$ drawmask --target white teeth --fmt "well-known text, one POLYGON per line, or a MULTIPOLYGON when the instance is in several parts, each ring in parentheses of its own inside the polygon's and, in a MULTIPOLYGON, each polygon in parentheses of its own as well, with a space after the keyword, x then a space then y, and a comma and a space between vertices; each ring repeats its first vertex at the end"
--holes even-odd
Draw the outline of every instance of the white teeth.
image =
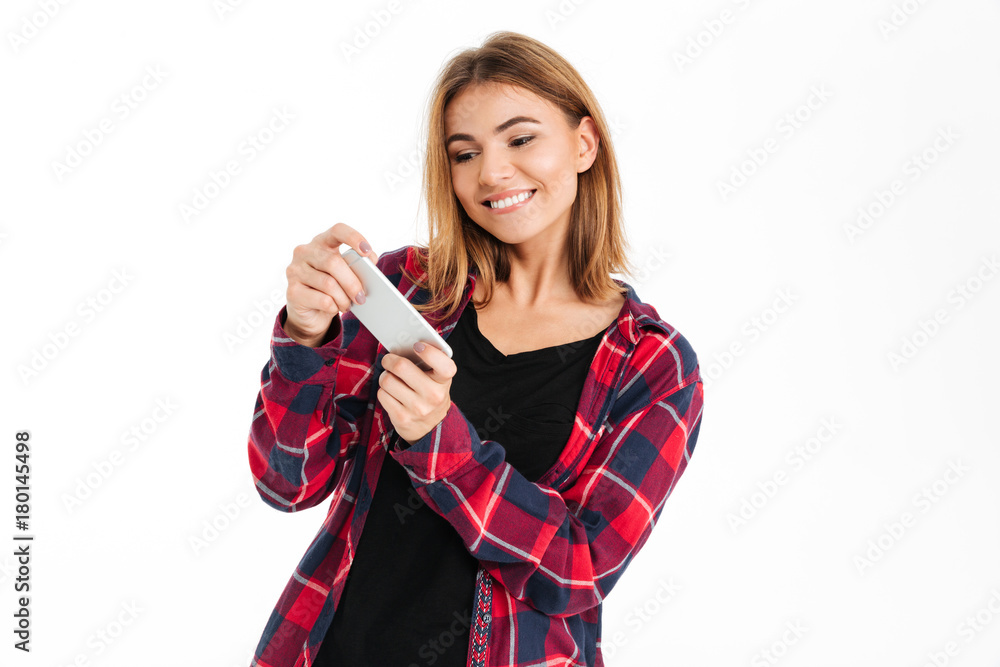
POLYGON ((491 208, 498 209, 502 209, 511 206, 516 203, 519 203, 529 198, 533 195, 533 191, 528 192, 523 192, 517 195, 500 200, 490 202, 491 208))

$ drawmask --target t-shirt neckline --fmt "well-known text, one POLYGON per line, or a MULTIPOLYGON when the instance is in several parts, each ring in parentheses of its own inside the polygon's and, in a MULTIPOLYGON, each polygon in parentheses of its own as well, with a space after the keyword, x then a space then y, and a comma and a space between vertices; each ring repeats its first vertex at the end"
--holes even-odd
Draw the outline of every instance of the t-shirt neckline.
POLYGON ((471 330, 474 337, 484 345, 497 360, 502 361, 529 359, 550 355, 553 351, 566 346, 575 347, 590 342, 595 339, 603 337, 607 330, 603 330, 592 336, 584 339, 510 354, 505 354, 495 347, 491 341, 480 331, 478 324, 478 314, 472 301, 465 307, 471 310, 471 330))

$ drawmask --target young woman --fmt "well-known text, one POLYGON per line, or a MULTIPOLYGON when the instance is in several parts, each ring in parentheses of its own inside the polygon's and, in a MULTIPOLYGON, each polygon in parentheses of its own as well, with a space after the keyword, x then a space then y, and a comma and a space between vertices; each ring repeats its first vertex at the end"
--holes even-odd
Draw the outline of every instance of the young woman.
POLYGON ((295 250, 288 272, 287 304, 277 316, 249 438, 250 467, 263 502, 285 512, 299 511, 333 498, 321 527, 285 587, 257 645, 254 665, 261 667, 461 665, 601 665, 601 604, 646 540, 695 448, 704 400, 696 355, 689 343, 627 284, 609 276, 627 267, 621 218, 619 178, 607 126, 596 100, 576 70, 550 48, 523 35, 502 31, 446 63, 434 92, 430 112, 424 187, 430 226, 428 248, 410 245, 376 256, 360 230, 339 223, 295 250), (359 280, 338 253, 342 243, 369 257, 450 343, 453 359, 429 344, 416 351, 431 369, 426 372, 404 357, 386 352, 349 311, 364 299, 359 280))

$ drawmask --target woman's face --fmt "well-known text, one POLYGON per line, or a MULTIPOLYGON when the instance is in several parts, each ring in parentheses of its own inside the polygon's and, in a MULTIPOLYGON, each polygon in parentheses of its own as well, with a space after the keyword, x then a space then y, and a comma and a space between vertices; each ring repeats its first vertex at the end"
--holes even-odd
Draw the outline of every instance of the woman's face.
POLYGON ((455 193, 470 218, 499 240, 511 245, 532 241, 532 247, 563 251, 567 239, 571 208, 577 194, 577 174, 587 170, 595 159, 598 145, 596 125, 586 116, 577 128, 571 128, 559 108, 523 88, 493 83, 472 85, 451 99, 445 111, 445 138, 455 193))

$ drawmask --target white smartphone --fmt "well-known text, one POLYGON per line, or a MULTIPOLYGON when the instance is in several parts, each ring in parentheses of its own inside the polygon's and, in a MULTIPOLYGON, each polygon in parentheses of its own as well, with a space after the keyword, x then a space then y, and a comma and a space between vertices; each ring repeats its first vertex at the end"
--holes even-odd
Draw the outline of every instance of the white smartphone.
POLYGON ((452 349, 430 324, 408 301, 368 257, 361 256, 353 248, 349 248, 341 254, 361 281, 366 298, 363 304, 352 303, 349 309, 388 351, 407 358, 424 370, 430 370, 429 366, 422 361, 413 348, 414 343, 421 341, 435 346, 445 352, 450 359, 453 354, 452 349))

